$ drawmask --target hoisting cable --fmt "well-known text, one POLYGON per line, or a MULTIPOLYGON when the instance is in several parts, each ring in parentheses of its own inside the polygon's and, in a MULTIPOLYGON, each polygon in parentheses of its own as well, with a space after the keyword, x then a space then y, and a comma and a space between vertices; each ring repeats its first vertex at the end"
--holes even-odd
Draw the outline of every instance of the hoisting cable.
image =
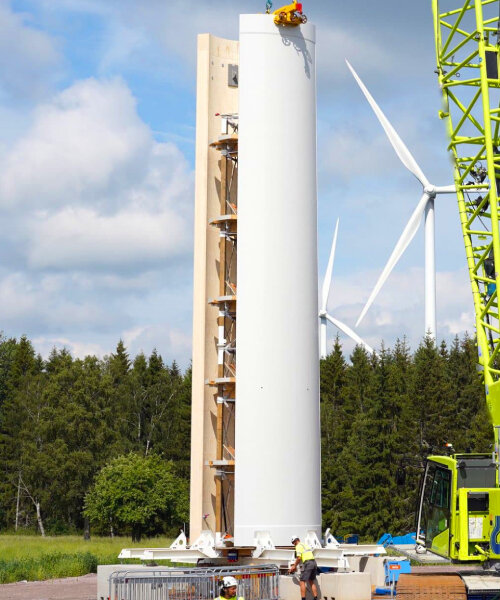
POLYGON ((267 0, 266 3, 266 14, 270 14, 272 7, 272 2, 271 0, 267 0))

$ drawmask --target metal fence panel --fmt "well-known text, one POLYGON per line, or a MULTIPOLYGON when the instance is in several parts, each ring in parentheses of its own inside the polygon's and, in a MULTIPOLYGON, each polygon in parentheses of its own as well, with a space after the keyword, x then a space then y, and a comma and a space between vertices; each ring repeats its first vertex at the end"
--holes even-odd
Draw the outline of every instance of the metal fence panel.
POLYGON ((238 582, 237 597, 242 597, 246 600, 279 600, 279 569, 273 565, 258 566, 236 567, 186 568, 161 568, 153 570, 125 569, 112 573, 109 580, 109 600, 212 600, 219 596, 222 578, 227 575, 235 577, 238 582))

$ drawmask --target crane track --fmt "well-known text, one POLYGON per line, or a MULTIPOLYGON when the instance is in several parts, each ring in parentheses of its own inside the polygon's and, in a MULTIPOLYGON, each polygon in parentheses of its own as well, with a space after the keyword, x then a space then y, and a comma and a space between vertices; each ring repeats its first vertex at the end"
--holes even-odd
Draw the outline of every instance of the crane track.
POLYGON ((459 575, 451 574, 421 574, 401 574, 397 586, 397 597, 403 600, 467 600, 467 596, 465 584, 459 575))

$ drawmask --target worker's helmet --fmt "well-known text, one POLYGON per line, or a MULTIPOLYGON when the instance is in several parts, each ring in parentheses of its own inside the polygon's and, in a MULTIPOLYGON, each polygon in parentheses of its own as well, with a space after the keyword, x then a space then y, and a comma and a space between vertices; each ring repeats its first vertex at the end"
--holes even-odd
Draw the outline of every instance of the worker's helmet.
POLYGON ((298 535, 292 535, 291 540, 291 542, 293 545, 295 541, 300 539, 298 535))
POLYGON ((222 588, 227 588, 238 585, 237 581, 234 577, 230 576, 227 576, 223 578, 222 583, 222 588))

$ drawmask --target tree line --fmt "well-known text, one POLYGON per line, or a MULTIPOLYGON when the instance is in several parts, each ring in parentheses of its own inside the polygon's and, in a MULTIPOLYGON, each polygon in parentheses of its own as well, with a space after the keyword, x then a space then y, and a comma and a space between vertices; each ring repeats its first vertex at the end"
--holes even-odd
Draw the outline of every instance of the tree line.
MULTIPOLYGON (((171 479, 176 497, 183 497, 183 506, 175 513, 182 520, 187 520, 190 441, 190 415, 191 371, 181 372, 176 363, 167 366, 155 350, 149 357, 139 353, 132 362, 121 340, 117 346, 116 351, 103 359, 90 356, 75 360, 67 350, 53 350, 46 361, 36 354, 32 344, 25 336, 18 339, 1 339, 0 344, 0 455, 2 474, 0 485, 0 527, 10 529, 37 529, 41 532, 62 533, 81 530, 87 525, 83 512, 86 495, 92 487, 96 475, 113 459, 133 453, 144 456, 153 454, 165 461, 165 467, 175 475, 171 479)), ((143 532, 151 534, 177 529, 179 522, 153 522, 143 532)), ((113 522, 106 526, 96 522, 101 533, 113 533, 113 522)), ((114 527, 116 533, 131 533, 114 527)))
MULTIPOLYGON (((0 527, 4 530, 37 530, 51 534, 84 531, 91 517, 94 531, 106 534, 143 534, 174 533, 188 518, 188 497, 190 432, 191 368, 182 373, 174 360, 169 366, 155 350, 148 357, 141 353, 131 360, 121 340, 112 354, 101 359, 91 356, 75 360, 67 350, 54 349, 44 361, 25 335, 18 340, 0 337, 0 527), (136 490, 135 507, 123 507, 111 492, 130 481, 136 490), (165 497, 165 510, 152 513, 152 506, 160 507, 165 497), (140 527, 139 533, 130 522, 132 512, 140 527), (157 487, 148 494, 146 487, 156 481, 157 487), (148 457, 147 467, 140 459, 148 457), (149 498, 149 507, 141 498, 149 498), (114 515, 125 515, 120 521, 114 515)), ((444 342, 438 347, 427 337, 412 354, 405 341, 398 341, 393 349, 383 348, 374 356, 357 346, 347 360, 338 338, 331 353, 321 363, 321 416, 323 524, 338 535, 356 533, 373 540, 384 532, 399 533, 412 530, 419 479, 424 458, 431 453, 443 453, 446 443, 452 443, 456 451, 492 451, 492 430, 486 410, 483 386, 476 372, 476 346, 473 338, 466 336, 447 346, 444 342), (397 485, 397 474, 403 467, 407 474, 405 485, 397 485)))
POLYGON ((331 353, 321 364, 322 495, 324 525, 338 535, 358 533, 375 541, 384 531, 396 534, 415 530, 415 513, 419 483, 425 456, 446 453, 446 444, 452 444, 455 452, 491 452, 493 448, 493 432, 486 407, 484 387, 476 371, 477 351, 475 340, 466 335, 462 340, 456 338, 449 348, 444 342, 437 347, 430 337, 425 338, 413 354, 404 340, 397 342, 392 350, 382 347, 377 356, 370 356, 360 347, 355 348, 347 364, 338 338, 331 353), (398 485, 398 474, 403 468, 407 475, 404 485, 398 485))

